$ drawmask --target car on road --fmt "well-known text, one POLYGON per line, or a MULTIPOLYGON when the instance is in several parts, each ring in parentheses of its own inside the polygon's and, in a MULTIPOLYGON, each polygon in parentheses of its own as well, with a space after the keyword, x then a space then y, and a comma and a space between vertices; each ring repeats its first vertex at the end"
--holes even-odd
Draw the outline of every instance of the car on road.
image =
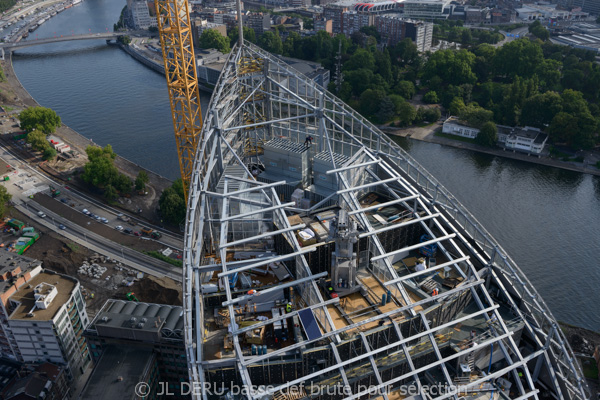
POLYGON ((59 227, 59 229, 64 230, 67 228, 62 224, 60 224, 59 227))
POLYGON ((124 233, 129 234, 133 234, 134 231, 133 230, 129 228, 125 228, 123 231, 124 233))
POLYGON ((60 200, 61 202, 66 204, 67 203, 67 199, 65 198, 61 198, 60 200))
POLYGON ((44 218, 46 217, 46 214, 41 211, 40 211, 37 213, 39 217, 44 218))
POLYGON ((88 209, 84 209, 83 208, 82 213, 86 215, 90 215, 91 214, 90 211, 86 210, 88 209))
POLYGON ((101 217, 97 215, 95 215, 94 218, 96 221, 101 221, 101 217))
POLYGON ((115 226, 115 229, 118 231, 122 231, 123 229, 123 227, 119 225, 115 226))
POLYGON ((102 223, 107 224, 109 222, 107 218, 101 217, 100 220, 102 223))
POLYGON ((137 231, 135 231, 132 233, 136 236, 141 236, 142 235, 141 232, 137 231))

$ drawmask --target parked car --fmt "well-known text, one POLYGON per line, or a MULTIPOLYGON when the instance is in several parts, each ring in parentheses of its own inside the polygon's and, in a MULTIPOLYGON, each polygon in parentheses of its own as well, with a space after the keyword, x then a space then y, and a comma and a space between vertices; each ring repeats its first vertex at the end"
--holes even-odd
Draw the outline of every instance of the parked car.
POLYGON ((84 213, 84 214, 89 216, 91 214, 90 211, 86 210, 88 209, 84 209, 83 208, 82 213, 84 213))
POLYGON ((100 219, 102 223, 107 224, 109 222, 107 218, 102 217, 101 219, 100 217, 100 219))
POLYGON ((129 228, 125 228, 123 231, 124 233, 129 234, 133 234, 134 231, 133 230, 129 228))
POLYGON ((41 211, 40 211, 37 213, 39 217, 44 218, 46 217, 46 214, 41 211))
POLYGON ((118 231, 122 231, 123 229, 123 227, 119 225, 115 226, 115 229, 118 231))
POLYGON ((140 236, 143 234, 139 233, 141 232, 135 231, 132 233, 136 236, 140 236))

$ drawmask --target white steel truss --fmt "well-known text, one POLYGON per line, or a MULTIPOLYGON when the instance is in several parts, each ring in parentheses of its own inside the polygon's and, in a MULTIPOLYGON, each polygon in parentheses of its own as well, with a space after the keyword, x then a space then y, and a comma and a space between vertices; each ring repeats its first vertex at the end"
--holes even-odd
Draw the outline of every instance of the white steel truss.
POLYGON ((245 398, 269 399, 298 384, 337 381, 347 389, 346 399, 364 398, 370 393, 356 387, 357 380, 371 375, 374 388, 395 388, 413 381, 422 393, 426 373, 440 366, 442 383, 454 388, 456 363, 468 357, 489 357, 488 372, 435 397, 423 394, 427 398, 458 398, 471 388, 485 382, 497 388, 496 379, 503 377, 515 381, 514 399, 538 398, 540 375, 558 399, 584 399, 590 397, 581 370, 548 307, 512 259, 471 214, 421 166, 379 130, 317 84, 255 46, 246 43, 232 50, 216 87, 203 128, 203 142, 199 145, 191 183, 186 222, 183 278, 185 334, 190 379, 199 386, 224 372, 217 365, 234 366, 227 372, 247 388, 270 384, 263 392, 246 391, 245 398), (397 307, 337 327, 328 310, 339 306, 339 299, 324 299, 318 281, 328 273, 311 271, 309 259, 319 247, 302 248, 294 232, 307 225, 289 223, 290 212, 306 215, 333 205, 344 208, 361 229, 359 238, 368 242, 365 260, 374 279, 392 295, 397 307), (263 180, 251 170, 261 163, 262 146, 270 140, 280 138, 301 145, 309 134, 315 137, 310 151, 328 155, 333 167, 326 173, 338 187, 318 198, 309 209, 299 209, 282 194, 286 187, 294 187, 289 180, 263 180), (241 342, 246 332, 299 316, 305 309, 314 314, 322 335, 301 339, 292 344, 260 354, 249 354, 241 342), (228 360, 205 362, 204 342, 208 339, 205 319, 210 313, 201 285, 214 275, 221 281, 223 290, 212 306, 227 309, 234 354, 228 360), (290 314, 268 317, 249 326, 239 326, 235 317, 243 303, 292 287, 303 299, 290 314), (244 293, 233 289, 228 280, 234 276, 278 261, 295 266, 290 282, 244 293), (322 352, 331 356, 317 370, 292 371, 289 379, 258 383, 254 371, 297 361, 308 352, 322 352), (424 271, 400 273, 394 265, 396 258, 427 245, 436 245, 446 261, 424 271), (414 297, 416 280, 449 268, 461 279, 458 285, 437 295, 414 297), (382 235, 417 226, 430 238, 387 251, 382 235), (485 323, 484 333, 468 346, 451 342, 452 330, 464 322, 480 319, 485 323), (235 252, 250 252, 278 237, 288 244, 289 252, 242 261, 231 259, 235 252), (401 223, 376 228, 368 214, 393 205, 407 210, 401 223), (473 307, 463 306, 449 321, 433 319, 433 311, 463 301, 473 307), (371 191, 389 200, 373 206, 361 206, 361 198, 371 191), (523 353, 516 332, 528 337, 528 353, 523 353), (390 376, 389 371, 401 364, 403 372, 390 376), (502 309, 509 310, 515 320, 504 319, 502 309), (354 346, 352 357, 346 354, 345 346, 354 346), (491 296, 490 285, 499 290, 491 296), (501 362, 492 369, 492 359, 501 362))

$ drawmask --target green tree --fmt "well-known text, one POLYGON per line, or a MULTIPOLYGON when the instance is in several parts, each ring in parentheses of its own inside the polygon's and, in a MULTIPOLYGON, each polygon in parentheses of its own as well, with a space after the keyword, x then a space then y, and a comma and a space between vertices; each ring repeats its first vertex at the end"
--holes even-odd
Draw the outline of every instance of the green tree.
POLYGON ((532 76, 539 64, 543 62, 543 54, 540 45, 527 39, 518 39, 504 45, 498 50, 494 59, 494 66, 497 74, 512 77, 519 76, 523 78, 532 76))
POLYGON ((186 205, 183 193, 183 184, 181 179, 177 179, 170 188, 164 190, 159 200, 159 205, 161 213, 164 219, 173 224, 178 224, 184 220, 186 211, 186 205))
POLYGON ((111 203, 117 199, 118 195, 116 188, 109 184, 105 187, 104 192, 104 196, 106 200, 110 203, 111 203))
POLYGON ((213 48, 223 53, 229 53, 231 49, 230 48, 230 44, 229 37, 221 35, 219 31, 215 29, 206 29, 202 34, 199 39, 199 44, 201 48, 213 48))
POLYGON ((479 144, 485 146, 492 147, 496 144, 497 140, 497 129, 496 125, 492 122, 488 121, 481 127, 480 132, 476 135, 475 141, 479 144))
POLYGON ((29 107, 20 113, 19 116, 21 128, 27 132, 30 132, 35 129, 47 134, 53 133, 57 127, 61 126, 61 118, 51 109, 43 107, 29 107))
POLYGON ((42 158, 47 161, 52 160, 56 157, 57 153, 57 152, 54 148, 49 145, 48 145, 43 149, 43 153, 42 158))
POLYGON ((149 182, 149 178, 145 170, 140 170, 135 180, 135 189, 138 191, 145 191, 146 184, 149 182))
POLYGON ((535 127, 543 129, 550 124, 555 115, 562 111, 563 108, 561 96, 555 92, 549 91, 542 94, 537 94, 525 100, 523 104, 520 121, 522 125, 535 127))
POLYGON ((458 97, 455 97, 450 103, 448 110, 451 115, 461 115, 461 114, 466 107, 462 98, 458 97))
POLYGON ((433 107, 429 108, 426 108, 422 113, 422 119, 425 121, 429 122, 433 122, 438 121, 441 117, 441 112, 439 108, 437 107, 433 107))
MULTIPOLYGON (((244 25, 243 30, 244 39, 252 43, 256 43, 256 35, 254 29, 245 26, 244 25)), ((233 44, 237 42, 239 37, 239 29, 235 28, 229 31, 228 36, 230 40, 230 44, 233 44)))
POLYGON ((560 112, 554 116, 547 131, 552 141, 556 143, 563 143, 572 144, 574 138, 579 130, 577 118, 571 114, 564 112, 560 112))
POLYGON ((49 142, 48 142, 46 134, 36 129, 35 129, 27 134, 26 141, 27 143, 31 144, 32 148, 39 151, 43 151, 47 147, 49 146, 49 142))
POLYGON ((276 54, 282 54, 283 50, 283 46, 281 38, 278 31, 276 29, 275 32, 269 31, 264 32, 260 37, 258 41, 259 46, 269 52, 276 54))
POLYGON ((393 101, 388 96, 384 96, 380 102, 379 109, 377 113, 377 118, 380 123, 385 123, 389 121, 394 117, 395 113, 395 105, 393 101))
POLYGON ((89 160, 84 166, 84 171, 81 178, 86 182, 98 187, 105 187, 110 184, 120 174, 113 163, 116 155, 112 150, 112 146, 108 145, 106 147, 102 148, 95 146, 89 146, 85 149, 89 160))
POLYGON ((475 83, 477 78, 472 69, 476 58, 474 54, 464 49, 459 51, 449 50, 443 50, 437 51, 430 56, 424 68, 423 75, 426 81, 437 75, 445 82, 449 84, 458 85, 466 83, 475 83))
POLYGON ((408 102, 405 102, 401 104, 399 112, 399 122, 401 126, 406 126, 412 124, 415 119, 416 119, 417 113, 416 109, 408 102))
POLYGON ((412 99, 415 93, 415 87, 413 83, 412 82, 403 80, 403 81, 398 82, 396 86, 394 91, 401 96, 406 99, 412 99))
POLYGON ((545 41, 549 39, 550 35, 548 30, 541 24, 539 20, 535 20, 532 24, 529 25, 528 29, 530 33, 531 33, 535 36, 543 41, 545 41))
POLYGON ((7 190, 5 186, 0 186, 0 217, 4 217, 6 211, 7 203, 11 200, 12 196, 7 190))
POLYGON ((127 194, 131 193, 132 186, 132 182, 130 178, 127 176, 121 173, 120 173, 112 179, 111 184, 117 191, 123 194, 127 194))
POLYGON ((366 89, 360 96, 360 113, 368 118, 373 118, 379 110, 381 102, 386 95, 384 91, 380 90, 366 89))
POLYGON ((132 41, 130 36, 127 35, 117 36, 117 42, 124 45, 128 46, 131 42, 132 41))
POLYGON ((492 111, 490 111, 478 106, 469 105, 462 109, 459 115, 461 120, 465 121, 471 126, 475 128, 481 129, 486 123, 492 120, 494 116, 492 111))
POLYGON ((344 71, 348 71, 362 69, 367 69, 373 71, 375 68, 375 58, 372 53, 367 50, 360 48, 358 48, 354 54, 344 63, 343 67, 344 71))
POLYGON ((434 104, 439 102, 439 100, 436 92, 432 90, 429 90, 423 97, 423 101, 428 104, 434 104))
POLYGON ((360 31, 368 36, 371 36, 375 38, 377 42, 380 42, 381 38, 381 37, 375 26, 364 26, 360 28, 360 31))

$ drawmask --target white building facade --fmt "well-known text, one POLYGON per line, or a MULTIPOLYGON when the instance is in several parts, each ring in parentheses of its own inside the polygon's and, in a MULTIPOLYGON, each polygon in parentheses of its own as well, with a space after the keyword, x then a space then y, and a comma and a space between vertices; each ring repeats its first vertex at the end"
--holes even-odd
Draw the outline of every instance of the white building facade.
MULTIPOLYGON (((500 146, 510 150, 524 152, 530 154, 540 155, 543 151, 548 139, 548 135, 540 131, 540 129, 532 127, 513 127, 497 125, 498 132, 497 133, 498 138, 497 142, 500 146)), ((442 132, 448 134, 459 136, 472 139, 475 139, 480 131, 479 129, 471 127, 462 122, 456 117, 450 117, 443 124, 442 132)))
POLYGON ((16 343, 23 362, 38 362, 45 361, 65 366, 69 376, 73 378, 79 377, 90 360, 86 339, 82 335, 89 322, 79 282, 74 278, 45 271, 29 281, 29 285, 21 287, 10 299, 10 306, 12 310, 8 323, 16 339, 16 343))

